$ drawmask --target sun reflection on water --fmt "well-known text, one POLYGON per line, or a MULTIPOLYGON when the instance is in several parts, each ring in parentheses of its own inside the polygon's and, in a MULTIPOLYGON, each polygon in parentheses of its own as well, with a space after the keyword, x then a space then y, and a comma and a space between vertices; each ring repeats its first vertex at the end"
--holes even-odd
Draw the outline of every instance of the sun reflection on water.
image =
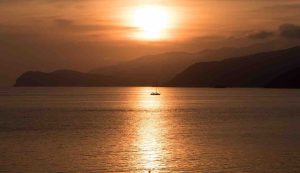
POLYGON ((165 144, 164 131, 165 128, 163 124, 164 123, 164 119, 159 110, 163 105, 163 97, 159 96, 153 96, 149 95, 150 91, 146 89, 141 93, 143 93, 140 97, 138 101, 139 105, 144 111, 140 116, 140 120, 139 125, 137 129, 138 136, 137 141, 138 152, 139 157, 137 161, 139 165, 143 167, 145 172, 151 171, 153 173, 164 165, 163 162, 165 155, 163 151, 163 145, 165 144))
POLYGON ((159 129, 156 124, 157 124, 155 120, 147 118, 141 122, 141 126, 139 129, 139 136, 138 145, 141 158, 140 158, 142 163, 146 170, 153 170, 159 166, 161 159, 161 144, 159 140, 160 136, 159 137, 160 134, 159 129))
POLYGON ((138 106, 142 109, 146 111, 151 111, 158 110, 163 107, 162 101, 163 103, 163 97, 162 95, 158 96, 154 96, 149 94, 154 91, 148 88, 144 88, 141 92, 141 94, 138 99, 138 106))

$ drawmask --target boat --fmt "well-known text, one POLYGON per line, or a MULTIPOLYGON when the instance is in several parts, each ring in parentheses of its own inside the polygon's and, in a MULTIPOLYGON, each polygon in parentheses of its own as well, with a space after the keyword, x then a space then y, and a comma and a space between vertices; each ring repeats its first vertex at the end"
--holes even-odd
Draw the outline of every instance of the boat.
POLYGON ((149 95, 162 95, 158 92, 153 92, 149 95))
POLYGON ((157 86, 156 84, 155 88, 156 86, 156 91, 155 92, 151 92, 150 96, 151 95, 161 95, 158 91, 157 86))

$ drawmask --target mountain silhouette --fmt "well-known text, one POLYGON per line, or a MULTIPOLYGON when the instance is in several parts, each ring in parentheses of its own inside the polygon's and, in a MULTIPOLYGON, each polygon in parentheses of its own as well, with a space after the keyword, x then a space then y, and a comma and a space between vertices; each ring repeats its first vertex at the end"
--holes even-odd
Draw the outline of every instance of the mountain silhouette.
POLYGON ((292 69, 288 71, 281 74, 269 82, 266 86, 268 88, 300 88, 300 67, 297 68, 293 69, 292 69))
POLYGON ((172 52, 153 55, 149 55, 145 56, 129 61, 123 62, 119 64, 111 66, 95 69, 90 72, 92 74, 99 74, 111 76, 117 76, 127 81, 129 85, 152 85, 156 80, 160 85, 169 81, 179 73, 186 69, 191 65, 198 62, 205 62, 221 60, 232 57, 239 56, 243 56, 263 51, 271 51, 277 49, 276 45, 270 48, 270 46, 265 44, 257 44, 246 47, 238 48, 226 47, 218 49, 209 49, 201 51, 195 53, 177 52, 172 52))
POLYGON ((36 72, 30 71, 23 74, 16 80, 16 82, 15 86, 21 87, 22 86, 115 86, 122 85, 125 83, 120 80, 116 78, 102 75, 90 74, 83 73, 75 71, 69 70, 60 70, 49 73, 39 72, 36 72))
MULTIPOLYGON (((110 67, 106 72, 112 72, 103 74, 91 73, 85 73, 69 70, 60 70, 49 73, 29 71, 21 75, 16 81, 15 86, 139 86, 152 85, 156 81, 162 82, 166 81, 170 78, 168 82, 165 82, 166 86, 191 87, 215 87, 219 88, 228 87, 258 87, 293 88, 298 86, 297 80, 299 77, 298 73, 300 66, 300 46, 282 50, 262 53, 225 59, 220 61, 202 62, 196 63, 188 67, 191 60, 196 61, 195 55, 183 52, 179 53, 170 53, 146 56, 133 61, 127 62, 123 64, 110 67), (178 71, 181 69, 180 74, 178 71)), ((214 50, 206 50, 206 55, 219 54, 214 50)))
MULTIPOLYGON (((192 87, 275 87, 284 86, 289 88, 294 87, 286 83, 286 85, 283 84, 279 85, 280 82, 288 82, 287 76, 293 75, 292 80, 300 79, 299 73, 300 61, 300 46, 295 47, 283 50, 269 52, 234 58, 231 58, 220 61, 195 63, 174 77, 171 81, 167 83, 167 86, 192 87), (296 71, 292 70, 296 68, 296 71)), ((290 84, 296 84, 296 82, 290 82, 290 84)))

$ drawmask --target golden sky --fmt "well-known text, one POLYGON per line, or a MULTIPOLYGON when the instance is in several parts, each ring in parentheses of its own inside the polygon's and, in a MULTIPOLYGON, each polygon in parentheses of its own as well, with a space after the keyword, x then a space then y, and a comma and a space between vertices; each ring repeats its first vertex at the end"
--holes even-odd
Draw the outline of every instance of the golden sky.
MULTIPOLYGON (((244 46, 272 41, 283 42, 299 42, 300 8, 300 0, 253 0, 249 1, 243 0, 0 0, 0 60, 9 64, 19 65, 23 69, 38 69, 43 68, 50 69, 67 67, 82 70, 87 70, 99 65, 123 61, 147 54, 152 54, 170 51, 183 51, 194 52, 209 48, 218 48, 228 46, 244 46), (154 10, 156 18, 152 19, 150 14, 154 11, 147 12, 148 7, 154 7, 161 10, 154 10), (142 20, 144 18, 153 22, 147 23, 142 20)), ((21 71, 19 67, 16 71, 21 71)))
POLYGON ((0 0, 0 23, 2 27, 7 27, 13 32, 33 32, 36 34, 40 34, 49 39, 56 35, 60 38, 72 39, 99 40, 124 40, 129 40, 130 35, 135 33, 138 29, 132 23, 132 13, 141 6, 152 5, 158 6, 164 8, 170 16, 171 23, 167 30, 168 40, 176 41, 180 41, 196 37, 219 36, 238 36, 260 30, 276 30, 278 26, 284 23, 299 23, 300 15, 296 13, 300 8, 300 2, 293 0, 278 1, 258 0, 251 1, 237 0, 151 0, 86 0, 84 1, 74 0, 0 0))

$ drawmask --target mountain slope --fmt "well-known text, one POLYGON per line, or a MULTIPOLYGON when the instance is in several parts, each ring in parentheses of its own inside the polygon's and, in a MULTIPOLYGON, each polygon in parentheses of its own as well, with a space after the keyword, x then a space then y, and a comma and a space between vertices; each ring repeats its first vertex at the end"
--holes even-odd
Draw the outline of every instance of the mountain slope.
POLYGON ((117 76, 126 80, 133 85, 151 85, 157 80, 161 82, 166 81, 173 77, 175 73, 180 71, 187 67, 192 59, 195 59, 195 56, 193 54, 182 52, 176 52, 171 53, 166 53, 158 55, 150 55, 142 57, 132 61, 126 62, 116 65, 98 69, 92 71, 91 73, 96 74, 101 74, 113 76, 117 76))
POLYGON ((233 87, 265 87, 268 83, 279 75, 285 72, 295 68, 300 67, 300 46, 297 47, 291 48, 283 50, 264 53, 241 57, 227 59, 222 61, 209 62, 205 63, 197 63, 191 66, 175 77, 171 81, 166 84, 169 86, 201 87, 216 87, 220 86, 233 87))
POLYGON ((299 68, 292 69, 286 72, 281 74, 275 78, 266 85, 267 88, 300 88, 300 67, 297 67, 299 68))
POLYGON ((115 78, 114 78, 107 76, 91 74, 88 74, 75 71, 67 70, 60 70, 51 73, 35 72, 32 71, 26 72, 19 77, 16 81, 15 87, 16 86, 20 87, 23 86, 36 86, 34 87, 41 86, 111 86, 122 85, 124 82, 115 78))
POLYGON ((263 51, 270 51, 278 48, 276 46, 272 47, 263 45, 255 45, 251 46, 242 48, 226 48, 206 50, 195 53, 177 52, 172 52, 155 55, 150 55, 138 58, 134 60, 103 68, 99 68, 91 71, 90 73, 95 74, 100 74, 112 76, 117 76, 129 82, 130 85, 153 85, 153 83, 157 81, 161 84, 171 80, 175 75, 181 72, 189 66, 197 62, 205 62, 217 60, 223 60, 223 59, 235 56, 243 56, 263 51))

